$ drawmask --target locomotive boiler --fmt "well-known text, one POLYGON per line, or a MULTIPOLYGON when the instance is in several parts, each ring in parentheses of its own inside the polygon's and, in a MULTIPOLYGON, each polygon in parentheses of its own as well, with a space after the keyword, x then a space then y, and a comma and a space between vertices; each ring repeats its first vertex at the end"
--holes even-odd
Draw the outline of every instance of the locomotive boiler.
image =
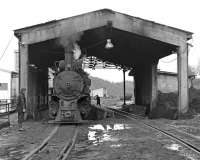
POLYGON ((58 108, 54 114, 55 118, 54 122, 57 123, 79 123, 83 122, 83 120, 87 119, 87 116, 90 111, 91 102, 90 97, 90 89, 91 81, 88 76, 88 75, 82 68, 82 61, 78 59, 79 60, 75 60, 73 57, 73 52, 70 51, 66 49, 65 52, 65 60, 63 60, 59 61, 59 65, 57 68, 53 82, 54 92, 55 96, 59 97, 58 104, 58 108))

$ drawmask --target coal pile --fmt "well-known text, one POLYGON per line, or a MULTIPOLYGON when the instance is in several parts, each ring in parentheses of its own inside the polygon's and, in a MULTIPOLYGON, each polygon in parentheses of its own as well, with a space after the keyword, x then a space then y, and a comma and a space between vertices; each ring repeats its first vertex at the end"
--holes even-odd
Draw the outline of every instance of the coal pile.
POLYGON ((177 101, 178 103, 178 97, 177 93, 166 93, 158 92, 158 96, 157 107, 153 108, 149 116, 151 118, 164 118, 173 119, 177 119, 178 114, 177 105, 178 107, 177 101))
MULTIPOLYGON (((155 107, 152 111, 150 115, 150 118, 161 118, 177 119, 178 117, 178 97, 177 93, 166 93, 158 92, 158 96, 157 107, 155 107)), ((188 118, 192 118, 193 116, 194 115, 200 113, 200 89, 190 88, 189 91, 189 108, 188 112, 183 115, 179 115, 181 116, 178 118, 184 118, 182 119, 188 118)))
POLYGON ((200 90, 199 89, 191 88, 190 87, 189 94, 189 103, 190 111, 194 113, 200 113, 200 90))
POLYGON ((136 115, 145 116, 146 106, 142 105, 130 104, 128 105, 123 105, 122 110, 128 112, 136 114, 136 115))

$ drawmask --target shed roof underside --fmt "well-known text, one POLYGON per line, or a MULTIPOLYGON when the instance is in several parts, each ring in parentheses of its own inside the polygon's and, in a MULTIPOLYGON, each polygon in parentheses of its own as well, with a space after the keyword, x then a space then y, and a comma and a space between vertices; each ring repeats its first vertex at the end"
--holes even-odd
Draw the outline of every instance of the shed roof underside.
POLYGON ((83 33, 79 40, 77 41, 83 53, 89 56, 95 56, 103 61, 107 61, 116 64, 129 67, 139 64, 151 63, 151 62, 159 59, 171 54, 172 52, 176 50, 177 44, 181 44, 191 38, 192 33, 185 31, 162 25, 149 21, 133 17, 109 10, 101 10, 86 14, 57 21, 16 30, 15 35, 21 38, 22 42, 29 44, 29 63, 33 63, 41 67, 52 66, 54 62, 59 60, 64 59, 64 50, 62 46, 58 44, 58 40, 61 34, 57 34, 59 30, 58 26, 58 22, 63 21, 65 22, 67 31, 73 34, 81 32, 83 33), (112 49, 105 49, 106 39, 111 39, 114 46, 112 49), (76 31, 72 31, 73 25, 70 23, 76 23, 76 31), (108 30, 108 21, 112 22, 111 26, 108 30), (49 29, 55 29, 53 36, 49 29), (131 22, 129 26, 121 22, 131 22), (134 24, 134 20, 141 21, 134 24), (93 20, 96 25, 92 24, 93 20), (183 41, 180 43, 177 40, 183 41), (50 34, 43 34, 44 32, 50 34))

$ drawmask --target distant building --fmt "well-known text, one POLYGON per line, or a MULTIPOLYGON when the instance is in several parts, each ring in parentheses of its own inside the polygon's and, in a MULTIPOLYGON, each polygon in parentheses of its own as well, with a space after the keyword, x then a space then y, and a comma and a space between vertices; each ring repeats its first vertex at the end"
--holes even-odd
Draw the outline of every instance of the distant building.
MULTIPOLYGON (((157 83, 158 87, 158 90, 164 93, 175 92, 179 91, 178 90, 178 82, 177 73, 163 71, 159 71, 159 69, 157 73, 158 79, 158 83, 157 81, 158 85, 157 83)), ((193 83, 192 82, 195 77, 195 75, 189 75, 188 78, 188 88, 190 88, 193 83)))
POLYGON ((18 73, 10 71, 4 69, 0 69, 0 99, 9 99, 13 98, 17 96, 19 91, 18 88, 18 73))
MULTIPOLYGON (((158 91, 159 91, 163 93, 177 92, 178 90, 178 78, 177 73, 164 71, 157 70, 157 85, 158 91)), ((198 88, 195 86, 197 86, 195 82, 196 82, 195 79, 196 75, 188 75, 188 87, 189 89, 192 85, 194 88, 198 88)), ((133 70, 129 72, 129 76, 134 76, 134 72, 133 70)))
POLYGON ((108 97, 107 90, 106 88, 101 88, 97 89, 91 90, 91 96, 94 97, 97 95, 100 97, 108 97))

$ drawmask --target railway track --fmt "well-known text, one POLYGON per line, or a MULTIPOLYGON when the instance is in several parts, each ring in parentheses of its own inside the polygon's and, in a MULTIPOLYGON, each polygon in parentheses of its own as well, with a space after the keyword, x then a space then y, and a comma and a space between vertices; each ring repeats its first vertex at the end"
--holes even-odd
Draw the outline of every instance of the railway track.
MULTIPOLYGON (((180 131, 176 128, 169 125, 165 125, 165 127, 167 126, 170 128, 164 129, 164 127, 160 127, 157 126, 147 122, 141 121, 138 122, 138 119, 144 119, 144 117, 136 115, 134 115, 134 114, 119 110, 107 107, 107 109, 108 109, 120 115, 128 118, 133 120, 137 120, 137 123, 139 123, 147 127, 157 131, 158 132, 166 136, 171 139, 176 140, 174 141, 178 142, 191 150, 198 154, 200 154, 200 140, 195 137, 195 136, 190 134, 186 132, 180 131)), ((161 126, 161 122, 160 125, 161 126)))
POLYGON ((77 135, 79 131, 79 127, 78 126, 62 125, 56 125, 54 129, 52 131, 47 138, 44 139, 42 143, 38 146, 31 152, 22 159, 25 160, 41 160, 46 159, 51 160, 66 160, 75 143, 77 135))

